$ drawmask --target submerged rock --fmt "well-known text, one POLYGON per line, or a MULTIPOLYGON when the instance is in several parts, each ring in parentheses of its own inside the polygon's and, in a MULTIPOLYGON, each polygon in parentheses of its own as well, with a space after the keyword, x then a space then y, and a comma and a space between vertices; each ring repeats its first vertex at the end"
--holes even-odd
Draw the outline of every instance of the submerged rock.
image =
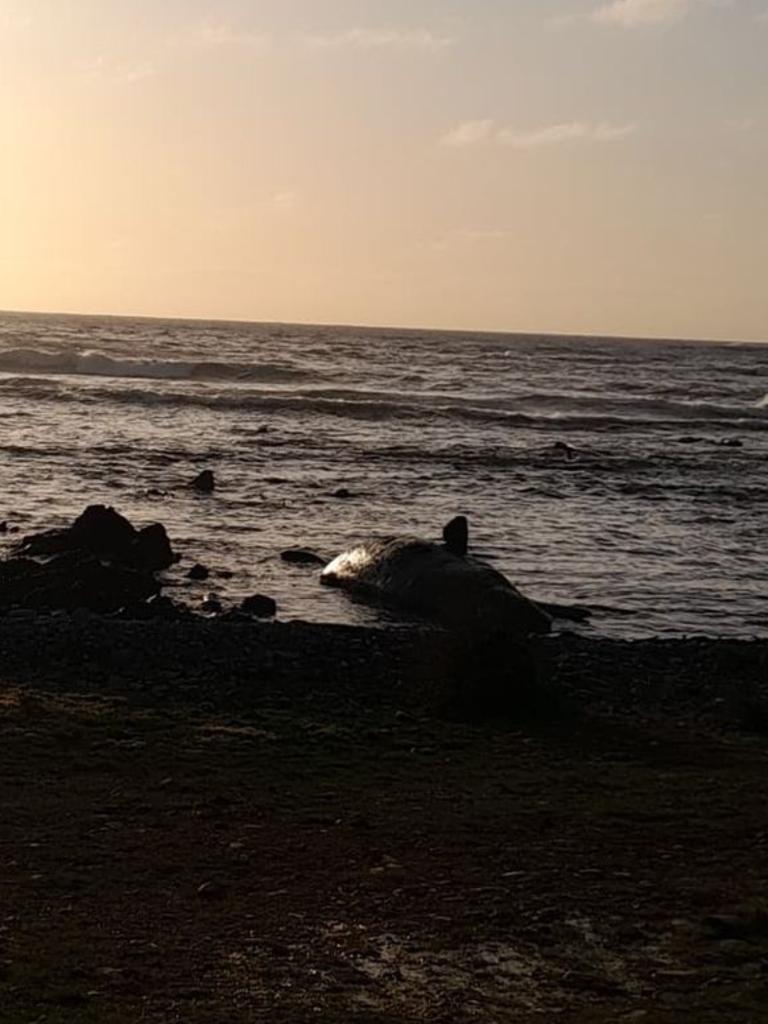
POLYGON ((192 480, 189 486, 193 489, 201 493, 211 494, 215 488, 215 478, 213 472, 209 470, 203 470, 192 480))
POLYGON ((196 581, 203 581, 208 579, 210 572, 208 568, 200 563, 197 563, 191 567, 186 574, 188 579, 196 581))
POLYGON ((326 560, 316 553, 308 549, 288 549, 281 552, 280 556, 283 561, 293 564, 308 565, 317 564, 322 565, 326 565, 326 560))

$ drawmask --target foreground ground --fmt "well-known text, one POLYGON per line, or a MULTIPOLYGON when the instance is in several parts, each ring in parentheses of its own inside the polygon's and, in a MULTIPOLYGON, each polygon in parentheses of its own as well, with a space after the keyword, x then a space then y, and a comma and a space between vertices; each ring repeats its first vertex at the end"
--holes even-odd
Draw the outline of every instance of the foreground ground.
POLYGON ((768 806, 764 792, 768 764, 763 695, 768 645, 691 642, 626 645, 566 639, 546 643, 546 658, 565 705, 533 720, 469 722, 438 717, 416 699, 410 665, 429 663, 427 642, 416 633, 381 635, 306 627, 173 626, 50 620, 0 621, 0 1018, 2 1024, 114 1022, 395 1022, 534 1021, 768 1021, 768 806))

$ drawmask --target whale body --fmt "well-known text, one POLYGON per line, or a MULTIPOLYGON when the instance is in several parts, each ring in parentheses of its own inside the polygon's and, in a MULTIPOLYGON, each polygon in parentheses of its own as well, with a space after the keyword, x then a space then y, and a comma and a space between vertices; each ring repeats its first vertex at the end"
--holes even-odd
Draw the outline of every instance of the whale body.
POLYGON ((353 592, 362 597, 388 604, 434 619, 450 629, 489 632, 501 631, 520 634, 550 632, 551 618, 543 609, 523 595, 504 575, 482 561, 467 554, 467 530, 465 517, 457 517, 443 530, 444 544, 435 543, 412 537, 393 537, 364 541, 337 556, 322 570, 321 583, 353 592))

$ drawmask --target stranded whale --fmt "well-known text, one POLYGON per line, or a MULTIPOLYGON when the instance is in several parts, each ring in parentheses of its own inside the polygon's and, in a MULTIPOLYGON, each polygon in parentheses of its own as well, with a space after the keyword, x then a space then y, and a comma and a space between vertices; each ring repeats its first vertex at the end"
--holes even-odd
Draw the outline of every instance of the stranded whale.
POLYGON ((461 516, 451 521, 443 530, 443 545, 409 537, 393 537, 363 542, 338 556, 326 566, 321 575, 321 582, 436 619, 448 628, 476 631, 507 631, 521 634, 550 632, 551 617, 543 608, 527 598, 510 583, 505 576, 485 563, 467 554, 468 542, 467 520, 461 516))

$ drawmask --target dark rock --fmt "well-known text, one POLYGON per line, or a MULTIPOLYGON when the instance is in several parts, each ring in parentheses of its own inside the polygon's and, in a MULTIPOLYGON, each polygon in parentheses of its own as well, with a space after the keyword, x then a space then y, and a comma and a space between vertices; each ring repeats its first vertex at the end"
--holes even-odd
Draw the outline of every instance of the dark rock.
POLYGON ((277 612, 277 604, 274 599, 265 595, 258 594, 247 597, 243 600, 240 606, 240 610, 245 613, 261 618, 270 618, 275 616, 277 612))
POLYGON ((190 483, 191 488, 201 493, 211 494, 215 488, 215 480, 213 472, 209 470, 203 470, 190 483))
POLYGON ((466 516, 457 516, 446 525, 443 530, 443 539, 445 547, 451 553, 462 557, 467 554, 468 546, 468 522, 466 516))
POLYGON ((152 575, 112 565, 105 565, 90 554, 69 552, 42 565, 32 561, 18 559, 0 564, 0 608, 14 606, 43 610, 83 608, 94 612, 105 613, 114 611, 129 603, 141 602, 159 592, 160 586, 152 575))
POLYGON ((213 614, 221 613, 223 609, 221 602, 215 594, 207 594, 202 600, 200 604, 200 608, 204 613, 213 614))
POLYGON ((343 499, 347 499, 353 496, 351 492, 345 487, 341 487, 332 492, 331 496, 336 498, 343 499))
POLYGON ((269 432, 269 427, 266 425, 260 425, 255 432, 257 435, 261 435, 265 434, 269 432))
POLYGON ((176 559, 165 529, 163 525, 156 523, 141 529, 137 534, 124 560, 136 568, 153 572, 166 569, 172 565, 176 559))
POLYGON ((0 534, 6 534, 8 531, 8 525, 6 521, 2 521, 4 522, 0 522, 0 534))
POLYGON ((90 552, 101 558, 108 560, 117 559, 132 543, 136 535, 136 531, 130 522, 113 508, 97 505, 88 507, 72 524, 67 532, 66 548, 79 548, 90 552))
POLYGON ((308 549, 300 549, 288 549, 281 552, 281 559, 286 562, 293 564, 309 565, 313 564, 326 565, 326 560, 316 553, 308 549))
POLYGON ((739 439, 733 438, 726 438, 722 439, 718 442, 719 446, 733 448, 740 448, 744 446, 744 442, 739 439))
POLYGON ((110 613, 122 608, 143 602, 159 592, 160 586, 152 574, 171 565, 175 558, 164 527, 158 523, 137 531, 127 519, 112 508, 95 505, 89 507, 67 528, 47 531, 27 537, 16 548, 22 556, 0 563, 0 608, 12 605, 43 610, 70 610, 78 608, 101 613, 110 613))
POLYGON ((195 563, 189 570, 186 575, 189 579, 197 581, 203 581, 209 578, 210 573, 207 567, 199 563, 195 563))

